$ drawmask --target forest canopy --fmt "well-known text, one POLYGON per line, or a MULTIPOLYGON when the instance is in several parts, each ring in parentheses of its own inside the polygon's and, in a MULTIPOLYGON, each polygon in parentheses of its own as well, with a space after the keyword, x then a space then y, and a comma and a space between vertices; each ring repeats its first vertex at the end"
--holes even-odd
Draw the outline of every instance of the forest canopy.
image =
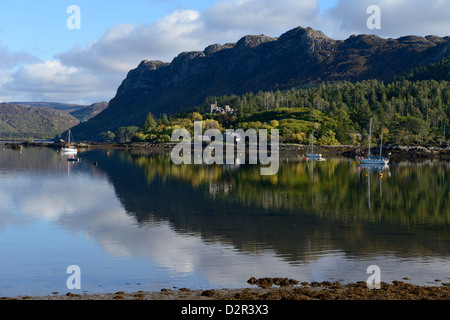
POLYGON ((224 132, 228 129, 279 129, 281 142, 307 144, 314 131, 315 143, 323 145, 358 144, 362 136, 367 134, 369 119, 373 118, 374 140, 383 131, 383 140, 387 143, 413 143, 418 144, 446 142, 449 136, 448 132, 450 113, 450 89, 449 82, 445 80, 426 80, 410 81, 406 77, 386 84, 377 80, 370 80, 353 83, 347 82, 324 84, 305 89, 292 89, 285 91, 250 92, 242 95, 229 95, 206 98, 203 104, 186 111, 181 111, 177 114, 168 116, 164 114, 158 118, 149 114, 143 126, 133 136, 132 141, 169 142, 172 131, 177 128, 185 128, 192 131, 194 121, 201 120, 206 128, 217 128, 224 132), (211 104, 219 106, 230 106, 235 112, 209 113, 211 104))

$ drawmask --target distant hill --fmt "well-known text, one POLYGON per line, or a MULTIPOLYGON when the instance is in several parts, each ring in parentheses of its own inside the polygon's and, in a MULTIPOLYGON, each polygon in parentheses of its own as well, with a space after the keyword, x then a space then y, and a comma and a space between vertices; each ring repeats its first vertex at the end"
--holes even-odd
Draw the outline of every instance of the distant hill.
POLYGON ((108 131, 116 132, 119 127, 142 125, 149 112, 158 117, 164 113, 171 114, 178 112, 181 108, 186 109, 201 104, 207 96, 238 95, 250 92, 284 90, 314 85, 323 82, 350 81, 355 82, 369 79, 388 80, 404 74, 414 68, 442 60, 450 55, 450 37, 426 36, 406 36, 395 39, 386 39, 373 35, 353 35, 344 40, 335 40, 328 37, 322 32, 309 28, 299 27, 288 31, 277 38, 260 35, 247 35, 235 43, 222 44, 212 44, 202 51, 182 52, 169 63, 160 61, 142 61, 137 68, 131 70, 118 89, 116 95, 109 103, 108 108, 90 120, 79 124, 72 130, 79 139, 90 140, 98 139, 100 133, 108 131))
POLYGON ((89 105, 84 105, 72 104, 53 102, 7 102, 10 104, 20 105, 24 105, 36 107, 41 107, 50 108, 58 110, 65 111, 69 113, 82 122, 88 120, 96 115, 102 111, 108 106, 108 102, 100 102, 89 105))
POLYGON ((72 104, 53 102, 9 102, 7 103, 19 105, 24 105, 36 107, 45 107, 59 110, 69 112, 69 113, 80 109, 85 107, 85 105, 72 104))
POLYGON ((8 103, 0 103, 0 139, 51 139, 79 123, 79 120, 67 112, 47 107, 36 107, 32 106, 8 103))
POLYGON ((91 105, 83 107, 74 111, 72 111, 69 113, 82 122, 90 119, 95 116, 109 106, 107 102, 98 102, 100 103, 95 103, 91 105))

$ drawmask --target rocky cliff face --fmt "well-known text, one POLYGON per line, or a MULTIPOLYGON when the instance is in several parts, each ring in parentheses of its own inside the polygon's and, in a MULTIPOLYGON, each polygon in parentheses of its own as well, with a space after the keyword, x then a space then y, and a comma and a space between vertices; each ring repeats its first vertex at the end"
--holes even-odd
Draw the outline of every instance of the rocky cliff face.
POLYGON ((311 83, 342 80, 355 81, 372 78, 387 80, 418 65, 437 61, 450 54, 450 37, 426 36, 428 37, 408 36, 395 39, 384 39, 374 35, 353 35, 345 40, 335 40, 314 29, 298 27, 283 34, 277 39, 263 35, 249 35, 242 38, 236 43, 210 45, 202 51, 180 53, 171 63, 156 61, 142 61, 138 67, 130 71, 106 109, 88 122, 79 125, 73 129, 77 136, 86 139, 94 139, 101 131, 114 130, 121 126, 141 125, 150 111, 157 116, 163 113, 177 112, 182 107, 186 108, 202 103, 206 96, 244 93, 249 91, 286 89, 311 83))

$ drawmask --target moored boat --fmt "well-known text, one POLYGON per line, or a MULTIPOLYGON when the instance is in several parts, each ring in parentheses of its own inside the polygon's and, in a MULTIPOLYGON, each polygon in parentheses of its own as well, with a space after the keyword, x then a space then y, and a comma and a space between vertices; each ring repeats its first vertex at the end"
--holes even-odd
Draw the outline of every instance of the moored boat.
POLYGON ((326 159, 322 158, 322 154, 318 153, 314 153, 314 145, 313 141, 314 137, 314 133, 312 133, 311 136, 311 142, 307 149, 306 156, 307 158, 314 159, 319 161, 323 161, 326 159), (311 152, 309 152, 309 148, 311 148, 311 152))
POLYGON ((369 130, 369 142, 368 155, 366 158, 362 157, 359 157, 358 160, 359 160, 361 164, 378 165, 386 165, 389 161, 390 160, 386 157, 381 156, 382 148, 382 141, 381 139, 380 152, 380 156, 374 156, 370 154, 371 146, 372 122, 372 118, 370 119, 369 130))
POLYGON ((62 153, 67 154, 74 154, 78 153, 78 149, 75 146, 71 145, 71 133, 70 129, 69 129, 65 140, 62 146, 61 151, 62 153))

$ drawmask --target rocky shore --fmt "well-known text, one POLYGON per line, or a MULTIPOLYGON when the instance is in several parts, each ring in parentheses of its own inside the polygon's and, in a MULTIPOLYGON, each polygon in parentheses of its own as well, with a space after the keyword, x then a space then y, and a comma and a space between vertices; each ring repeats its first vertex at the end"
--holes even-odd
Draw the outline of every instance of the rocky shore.
POLYGON ((0 300, 450 300, 450 283, 441 283, 435 286, 420 286, 400 281, 394 281, 390 284, 381 281, 381 289, 369 289, 363 280, 355 283, 343 284, 327 281, 306 283, 308 282, 299 283, 295 280, 283 278, 263 278, 259 279, 251 278, 248 282, 257 286, 256 288, 226 289, 192 290, 187 288, 162 289, 158 292, 149 292, 145 291, 131 292, 120 291, 113 293, 84 294, 70 293, 62 294, 55 292, 51 295, 32 297, 28 296, 8 297, 0 297, 0 300))

